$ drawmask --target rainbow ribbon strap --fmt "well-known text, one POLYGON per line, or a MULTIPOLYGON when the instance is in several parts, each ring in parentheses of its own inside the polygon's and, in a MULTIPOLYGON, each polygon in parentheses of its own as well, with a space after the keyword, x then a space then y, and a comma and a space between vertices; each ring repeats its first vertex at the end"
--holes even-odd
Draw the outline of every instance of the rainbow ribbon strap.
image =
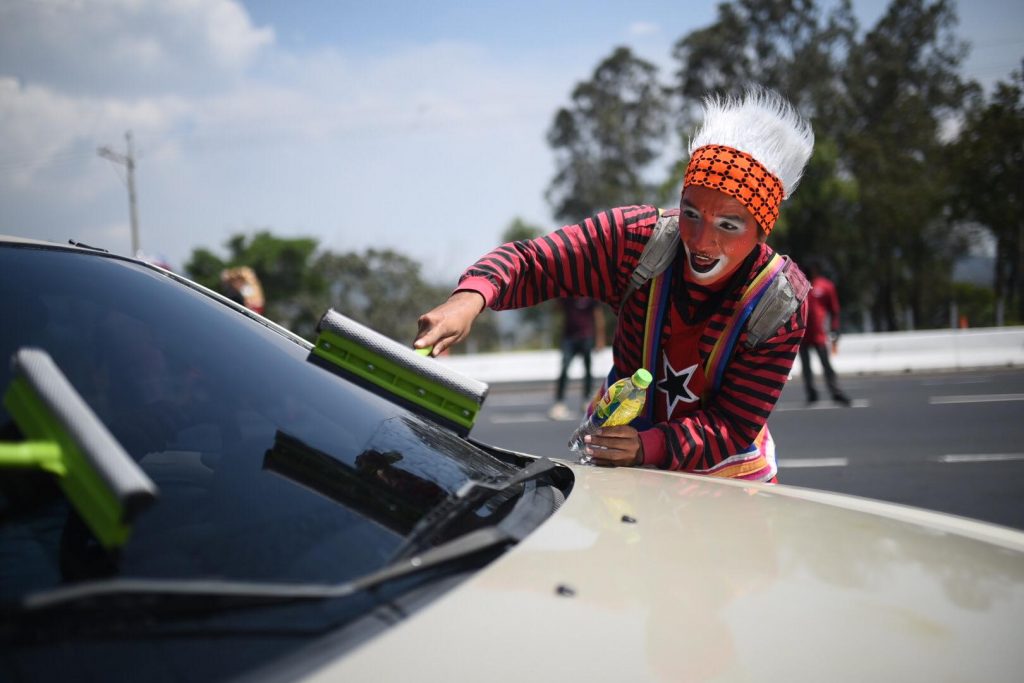
POLYGON ((747 320, 770 286, 775 278, 785 265, 784 259, 776 252, 766 266, 748 286, 737 305, 737 311, 726 325, 715 344, 705 364, 705 376, 711 381, 708 390, 705 394, 718 392, 723 375, 736 342, 747 320))
MULTIPOLYGON (((737 304, 736 311, 719 336, 705 364, 705 376, 710 381, 702 397, 703 404, 719 390, 725 370, 739 336, 747 320, 785 264, 784 258, 775 253, 768 263, 747 287, 737 304)), ((748 448, 724 460, 708 470, 699 470, 696 472, 712 476, 759 481, 766 481, 774 477, 777 471, 774 452, 774 442, 765 424, 748 448)), ((671 280, 671 267, 652 281, 645 325, 643 367, 650 369, 650 365, 657 357, 660 341, 660 333, 668 306, 668 297, 671 280)), ((653 396, 649 394, 645 412, 647 419, 653 422, 653 396)), ((653 392, 655 385, 653 381, 647 392, 653 392)))

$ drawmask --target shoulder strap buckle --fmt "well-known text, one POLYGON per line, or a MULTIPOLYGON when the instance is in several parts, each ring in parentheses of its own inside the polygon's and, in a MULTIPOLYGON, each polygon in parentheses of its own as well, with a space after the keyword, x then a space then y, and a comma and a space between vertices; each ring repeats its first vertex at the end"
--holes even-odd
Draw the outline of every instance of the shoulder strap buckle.
POLYGON ((675 256, 679 244, 678 235, 678 215, 663 215, 659 208, 659 218, 630 278, 628 285, 621 299, 620 309, 633 293, 649 281, 664 271, 671 263, 675 256))

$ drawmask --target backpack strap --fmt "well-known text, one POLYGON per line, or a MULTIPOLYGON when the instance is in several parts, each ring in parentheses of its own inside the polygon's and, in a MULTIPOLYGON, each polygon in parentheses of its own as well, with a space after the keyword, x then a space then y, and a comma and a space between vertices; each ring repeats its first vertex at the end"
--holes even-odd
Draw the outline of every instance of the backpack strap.
POLYGON ((679 245, 678 234, 678 215, 664 215, 663 210, 658 208, 659 217, 650 237, 641 254, 625 291, 620 301, 620 314, 624 304, 634 292, 665 270, 673 261, 679 245))
POLYGON ((751 313, 747 323, 747 338, 745 343, 748 348, 754 348, 767 338, 771 337, 798 309, 809 293, 811 286, 806 277, 788 256, 782 256, 783 265, 751 313))
MULTIPOLYGON (((753 315, 760 309, 764 308, 763 303, 778 281, 789 259, 775 253, 762 270, 747 286, 737 303, 735 311, 719 335, 705 363, 704 372, 708 382, 702 401, 706 402, 709 396, 717 393, 720 387, 725 368, 730 360, 738 338, 745 327, 750 335, 749 323, 753 315)), ((753 348, 756 344, 748 344, 748 348, 753 348)))

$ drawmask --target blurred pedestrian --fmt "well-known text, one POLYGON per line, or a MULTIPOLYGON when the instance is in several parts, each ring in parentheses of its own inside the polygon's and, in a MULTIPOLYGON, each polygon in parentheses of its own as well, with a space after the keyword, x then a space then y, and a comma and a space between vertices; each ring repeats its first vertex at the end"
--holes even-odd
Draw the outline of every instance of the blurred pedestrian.
POLYGON ((612 369, 607 384, 645 367, 654 376, 643 414, 628 425, 603 428, 585 438, 585 452, 600 466, 643 466, 759 481, 776 481, 775 445, 766 424, 792 368, 805 330, 807 279, 791 260, 775 252, 767 243, 784 199, 795 190, 814 145, 812 128, 786 100, 774 92, 753 86, 740 98, 706 98, 700 126, 691 141, 678 209, 665 210, 643 204, 615 207, 539 238, 499 246, 466 270, 449 300, 420 316, 415 348, 432 348, 433 355, 466 338, 475 319, 487 305, 496 310, 534 305, 556 297, 593 297, 617 310, 612 369), (630 286, 640 267, 645 248, 668 244, 666 261, 630 286))
POLYGON ((851 400, 840 388, 837 376, 830 362, 830 355, 837 352, 840 327, 840 307, 837 291, 833 282, 824 275, 821 263, 817 258, 806 261, 804 268, 811 282, 811 290, 808 297, 807 328, 799 351, 807 403, 812 404, 818 401, 819 396, 815 384, 810 354, 813 349, 820 362, 827 388, 834 402, 847 406, 851 405, 851 400))
POLYGON ((241 266, 222 270, 220 277, 222 289, 225 296, 257 313, 263 314, 265 306, 265 301, 263 289, 259 279, 251 267, 247 266, 241 266))
POLYGON ((589 297, 573 298, 565 297, 560 300, 563 311, 563 324, 561 344, 562 358, 560 372, 556 385, 555 402, 549 412, 549 417, 554 420, 568 419, 573 416, 565 404, 565 398, 568 370, 574 358, 580 355, 583 365, 583 396, 582 405, 585 407, 592 397, 593 384, 591 369, 591 352, 604 348, 604 318, 599 302, 589 297))

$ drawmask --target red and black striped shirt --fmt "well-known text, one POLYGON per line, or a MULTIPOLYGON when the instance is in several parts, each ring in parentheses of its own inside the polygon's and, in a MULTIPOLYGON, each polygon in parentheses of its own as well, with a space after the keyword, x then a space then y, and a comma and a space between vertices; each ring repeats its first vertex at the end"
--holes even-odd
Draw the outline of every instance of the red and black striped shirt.
MULTIPOLYGON (((457 289, 480 292, 489 307, 498 310, 526 307, 556 297, 593 297, 620 311, 613 346, 613 360, 617 376, 628 376, 641 366, 649 287, 641 287, 620 307, 623 293, 657 221, 657 208, 644 205, 615 208, 536 239, 505 243, 480 259, 463 274, 457 289)), ((806 302, 776 333, 753 349, 746 348, 746 330, 741 333, 724 373, 719 391, 700 409, 640 432, 645 464, 668 469, 689 471, 707 469, 749 446, 766 421, 785 384, 803 336, 806 317, 806 302)), ((697 308, 711 297, 722 299, 706 320, 694 322, 703 328, 698 344, 701 361, 705 363, 718 337, 734 313, 737 301, 750 281, 765 267, 773 252, 767 245, 757 244, 747 274, 727 292, 716 292, 685 279, 685 267, 674 268, 673 292, 685 291, 685 296, 674 296, 675 305, 697 308)), ((662 349, 672 343, 667 321, 662 331, 662 349)), ((661 363, 653 363, 656 383, 661 363)))

